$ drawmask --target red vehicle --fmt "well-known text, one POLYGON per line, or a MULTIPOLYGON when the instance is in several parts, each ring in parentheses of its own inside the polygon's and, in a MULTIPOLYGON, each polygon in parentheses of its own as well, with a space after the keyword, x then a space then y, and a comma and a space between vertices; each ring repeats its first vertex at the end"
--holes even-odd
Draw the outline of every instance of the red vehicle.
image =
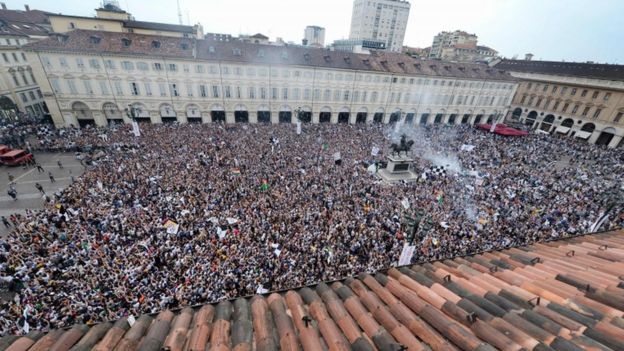
POLYGON ((8 146, 4 145, 0 145, 0 155, 2 155, 8 152, 9 150, 10 152, 10 148, 8 146))
POLYGON ((29 162, 33 159, 33 155, 24 150, 16 149, 17 150, 12 150, 0 155, 0 163, 4 164, 8 166, 15 166, 24 164, 29 162))

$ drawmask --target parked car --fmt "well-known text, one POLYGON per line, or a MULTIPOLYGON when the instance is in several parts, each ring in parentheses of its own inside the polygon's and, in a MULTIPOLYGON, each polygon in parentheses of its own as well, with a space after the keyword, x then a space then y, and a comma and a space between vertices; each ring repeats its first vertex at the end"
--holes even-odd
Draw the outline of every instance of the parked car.
POLYGON ((16 166, 31 162, 33 155, 26 151, 19 149, 15 149, 17 150, 12 150, 0 155, 0 163, 9 166, 16 166))

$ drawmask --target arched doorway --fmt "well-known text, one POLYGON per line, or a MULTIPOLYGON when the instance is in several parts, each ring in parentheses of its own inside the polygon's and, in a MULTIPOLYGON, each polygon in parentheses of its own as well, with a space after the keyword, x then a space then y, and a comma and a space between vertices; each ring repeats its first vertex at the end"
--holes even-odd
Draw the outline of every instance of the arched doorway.
POLYGON ((461 121, 461 124, 468 124, 471 116, 470 114, 464 114, 461 121))
POLYGON ((457 117, 457 114, 452 114, 449 116, 448 125, 455 125, 457 117))
POLYGON ((72 105, 72 110, 77 120, 80 127, 84 127, 88 125, 95 125, 95 120, 94 120, 92 112, 86 104, 82 102, 74 102, 72 105))
POLYGON ((226 117, 225 110, 222 105, 216 104, 212 106, 211 111, 211 119, 213 123, 225 123, 226 121, 226 117))
POLYGON ((383 123, 384 113, 385 112, 383 108, 379 108, 374 114, 373 117, 373 123, 383 123))
POLYGON ((406 114, 405 119, 405 124, 409 124, 410 125, 414 124, 415 114, 416 114, 414 110, 412 110, 406 114))
POLYGON ((202 123, 202 117, 200 109, 198 105, 194 104, 188 104, 186 108, 186 113, 187 119, 189 123, 202 123))
POLYGON ((483 115, 481 114, 477 114, 479 115, 476 115, 474 122, 475 125, 480 124, 483 122, 481 121, 483 117, 483 115))
POLYGON ((426 125, 429 117, 429 113, 423 113, 420 118, 420 120, 419 124, 423 126, 426 125))
POLYGON ((443 120, 444 115, 442 114, 436 114, 434 121, 434 124, 441 124, 443 120))
POLYGON ((530 111, 525 120, 525 125, 532 126, 535 122, 537 118, 538 114, 536 111, 530 111))
POLYGON ((338 115, 338 123, 344 124, 348 124, 349 123, 350 111, 347 107, 343 107, 340 111, 338 115))
POLYGON ((0 117, 8 119, 12 119, 16 117, 17 109, 17 107, 13 100, 7 96, 0 96, 0 117))
POLYGON ((397 110, 399 109, 396 110, 390 114, 389 121, 390 124, 396 123, 400 121, 401 117, 401 110, 397 110))
POLYGON ((292 112, 290 107, 288 106, 283 106, 280 108, 279 115, 279 123, 292 123, 292 112))
POLYGON ((570 118, 566 118, 566 119, 562 121, 561 125, 556 128, 556 132, 559 133, 563 134, 567 134, 570 130, 574 124, 574 120, 570 118))
POLYGON ((603 130, 596 141, 595 145, 609 145, 609 144, 615 136, 616 132, 615 128, 609 127, 603 130))
POLYGON ((264 105, 262 105, 258 107, 257 114, 257 119, 258 123, 268 124, 271 123, 271 113, 268 106, 264 105))
POLYGON ((248 123, 249 121, 249 114, 246 107, 243 105, 241 105, 240 104, 235 107, 234 116, 235 123, 248 123))
POLYGON ((311 123, 312 119, 312 111, 310 107, 306 106, 305 106, 303 107, 302 107, 300 112, 299 113, 299 120, 303 123, 311 123))
POLYGON ((547 132, 549 132, 552 127, 553 122, 554 124, 555 116, 551 114, 550 114, 545 117, 540 126, 540 130, 547 132))
POLYGON ((116 104, 111 102, 107 102, 103 104, 102 109, 105 116, 109 125, 112 124, 119 124, 123 123, 123 118, 122 113, 116 104))
POLYGON ((134 112, 134 117, 138 123, 151 123, 151 120, 149 112, 143 103, 134 103, 130 106, 133 108, 134 112))
POLYGON ((163 103, 160 107, 160 111, 161 119, 163 123, 172 123, 177 122, 177 115, 175 111, 171 105, 167 103, 163 103))
POLYGON ((585 140, 588 140, 591 136, 595 130, 595 124, 593 123, 585 123, 581 128, 579 132, 576 133, 575 137, 585 140))
POLYGON ((514 110, 512 113, 512 119, 519 120, 521 118, 522 112, 522 108, 519 108, 519 107, 515 109, 514 110))
POLYGON ((366 123, 367 115, 367 109, 364 107, 362 107, 358 112, 356 115, 356 123, 366 123))
POLYGON ((326 106, 322 108, 319 115, 319 123, 331 123, 331 109, 328 107, 326 106))
POLYGON ((489 124, 493 124, 495 120, 495 116, 496 115, 493 114, 489 115, 489 116, 486 123, 489 124))

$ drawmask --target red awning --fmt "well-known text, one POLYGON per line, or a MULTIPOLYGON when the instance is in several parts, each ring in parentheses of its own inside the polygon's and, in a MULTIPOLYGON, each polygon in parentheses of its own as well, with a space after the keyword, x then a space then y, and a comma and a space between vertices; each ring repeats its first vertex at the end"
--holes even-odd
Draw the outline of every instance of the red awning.
MULTIPOLYGON (((501 135, 510 136, 522 136, 530 134, 526 131, 520 130, 513 128, 507 126, 503 124, 496 124, 495 127, 494 133, 501 135)), ((485 130, 490 130, 492 126, 491 124, 478 124, 477 127, 478 128, 485 130)))

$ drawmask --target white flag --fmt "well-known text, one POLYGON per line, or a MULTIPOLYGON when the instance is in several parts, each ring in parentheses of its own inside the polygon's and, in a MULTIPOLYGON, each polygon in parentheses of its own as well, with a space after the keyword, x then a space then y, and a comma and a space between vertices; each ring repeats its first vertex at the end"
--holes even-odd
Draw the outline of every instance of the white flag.
POLYGON ((135 121, 133 121, 132 124, 133 133, 135 136, 136 137, 140 137, 140 131, 138 123, 135 121))
POLYGON ((297 121, 296 130, 297 135, 300 135, 301 133, 301 122, 299 121, 297 121))
POLYGON ((410 208, 410 203, 408 199, 409 198, 404 198, 401 202, 402 205, 406 210, 410 208))
POLYGON ((378 147, 374 146, 373 147, 371 153, 372 156, 377 156, 380 150, 378 147))
POLYGON ((410 246, 412 245, 405 244, 402 250, 399 260, 398 265, 402 266, 410 264, 415 250, 415 246, 410 246))

